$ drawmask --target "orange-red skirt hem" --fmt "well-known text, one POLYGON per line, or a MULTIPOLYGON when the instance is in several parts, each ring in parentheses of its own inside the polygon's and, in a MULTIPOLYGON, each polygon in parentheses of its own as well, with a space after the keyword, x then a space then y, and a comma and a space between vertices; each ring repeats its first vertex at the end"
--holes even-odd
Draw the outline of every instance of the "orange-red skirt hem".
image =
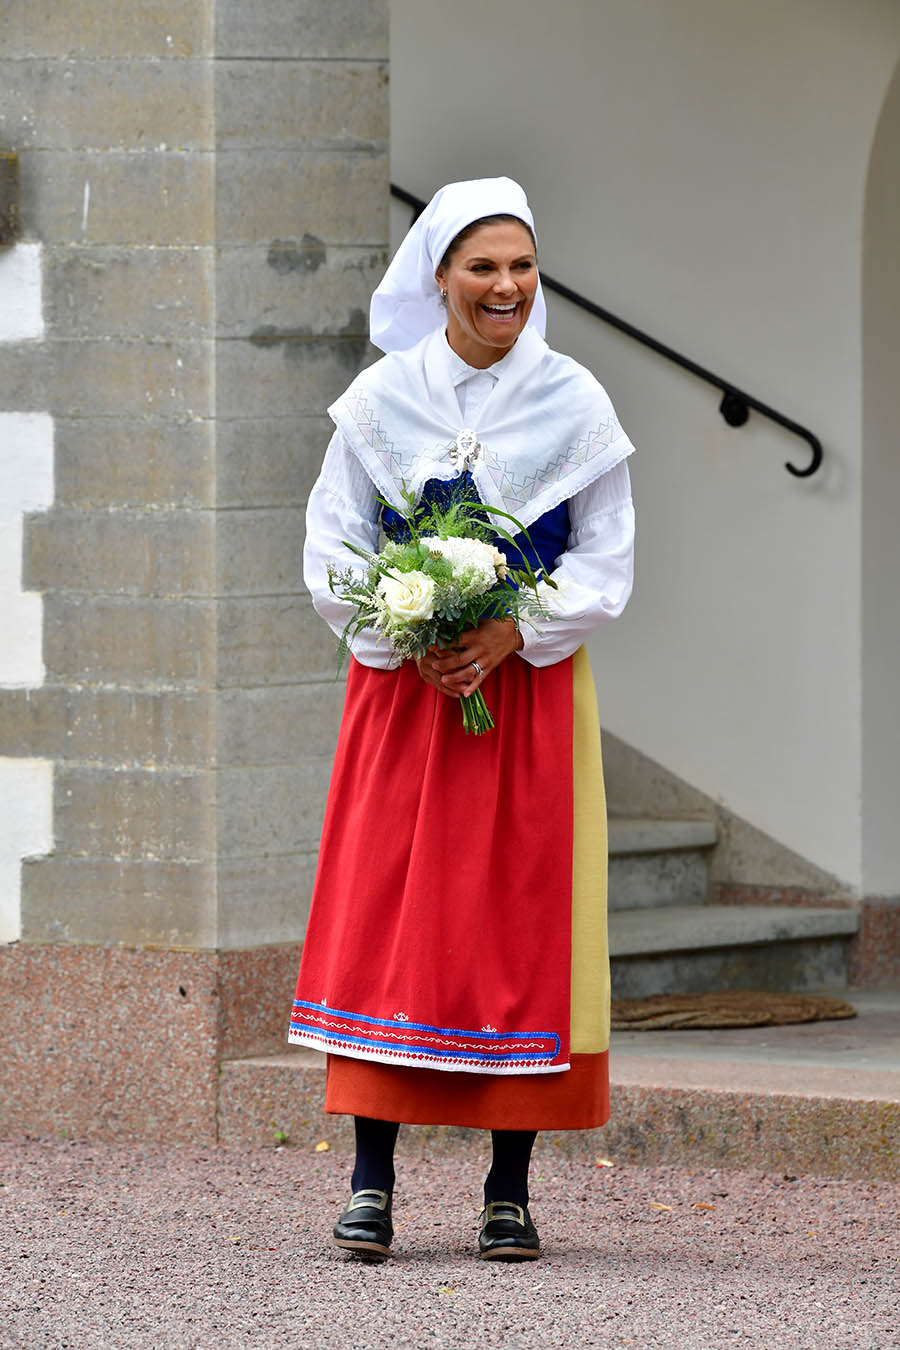
POLYGON ((593 1128, 605 1124, 609 1117, 608 1052, 572 1055, 569 1071, 546 1074, 511 1076, 436 1072, 430 1069, 370 1062, 337 1055, 327 1056, 325 1112, 332 1114, 357 1115, 412 1124, 463 1126, 488 1129, 563 1130, 593 1128))

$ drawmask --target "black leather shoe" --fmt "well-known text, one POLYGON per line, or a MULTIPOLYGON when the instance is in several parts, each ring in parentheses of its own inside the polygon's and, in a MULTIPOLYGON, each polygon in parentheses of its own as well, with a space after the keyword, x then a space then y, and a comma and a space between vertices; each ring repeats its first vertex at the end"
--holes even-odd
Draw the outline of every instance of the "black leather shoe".
POLYGON ((540 1255, 540 1240, 527 1208, 507 1201, 494 1201, 487 1204, 482 1214, 483 1220, 478 1242, 481 1259, 517 1261, 537 1259, 540 1255))
POLYGON ((332 1231, 335 1244, 369 1262, 383 1262, 391 1254, 389 1249, 393 1236, 393 1228, 391 1218, 391 1197, 387 1192, 375 1189, 364 1189, 353 1194, 347 1207, 340 1216, 332 1231))

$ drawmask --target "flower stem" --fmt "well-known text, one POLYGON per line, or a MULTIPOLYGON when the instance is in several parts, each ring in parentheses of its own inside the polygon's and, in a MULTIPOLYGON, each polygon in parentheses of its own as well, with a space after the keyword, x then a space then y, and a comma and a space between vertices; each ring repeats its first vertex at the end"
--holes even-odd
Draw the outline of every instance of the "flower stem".
POLYGON ((495 724, 480 689, 469 696, 461 698, 461 705, 464 733, 479 735, 493 728, 495 724))

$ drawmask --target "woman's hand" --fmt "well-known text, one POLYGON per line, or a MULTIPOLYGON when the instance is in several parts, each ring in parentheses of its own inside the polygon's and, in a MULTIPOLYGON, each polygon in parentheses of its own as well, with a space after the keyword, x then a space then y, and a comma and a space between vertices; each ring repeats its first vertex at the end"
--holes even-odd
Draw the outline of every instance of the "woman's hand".
POLYGON ((420 675, 424 680, 452 698, 467 697, 477 690, 487 675, 504 661, 509 655, 523 647, 523 639, 512 619, 486 619, 476 629, 463 632, 454 647, 446 650, 434 646, 417 662, 420 675), (476 671, 474 662, 480 667, 480 674, 476 671))

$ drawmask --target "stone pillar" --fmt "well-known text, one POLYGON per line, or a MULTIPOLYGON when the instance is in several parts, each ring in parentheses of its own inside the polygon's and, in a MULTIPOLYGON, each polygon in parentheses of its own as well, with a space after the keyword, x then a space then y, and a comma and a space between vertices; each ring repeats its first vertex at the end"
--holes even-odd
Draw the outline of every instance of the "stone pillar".
POLYGON ((15 603, 43 607, 37 650, 0 675, 0 806, 29 783, 38 817, 44 800, 50 825, 0 836, 0 1066, 0 1131, 214 1139, 218 1061, 283 1046, 342 694, 334 675, 334 646, 301 588, 303 507, 330 432, 324 408, 368 357, 365 306, 385 259, 387 231, 387 20, 385 0, 194 0, 168 7, 101 0, 62 5, 9 0, 11 34, 0 63, 0 150, 18 151, 21 242, 0 254, 0 277, 30 260, 40 288, 39 329, 0 332, 0 464, 54 465, 52 496, 23 488, 6 513, 21 538, 21 576, 3 567, 3 517, 0 531, 0 617, 15 603))

